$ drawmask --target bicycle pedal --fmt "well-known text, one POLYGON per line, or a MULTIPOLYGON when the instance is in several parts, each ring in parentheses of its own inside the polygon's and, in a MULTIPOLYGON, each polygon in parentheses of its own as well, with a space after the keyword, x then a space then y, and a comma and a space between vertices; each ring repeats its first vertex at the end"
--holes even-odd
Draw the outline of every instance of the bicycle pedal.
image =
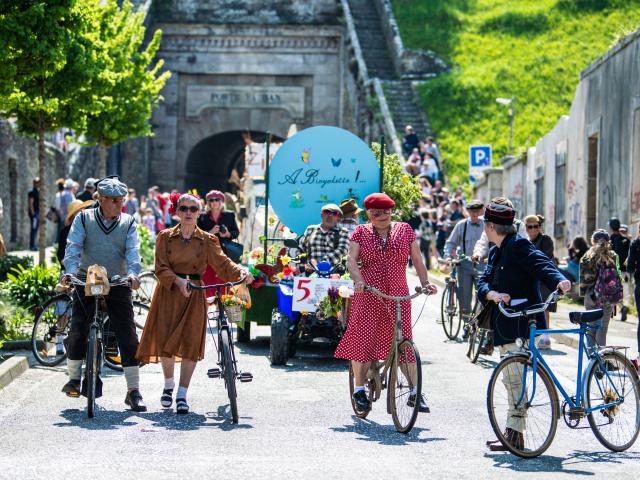
POLYGON ((220 368, 214 368, 207 370, 207 376, 210 378, 219 378, 222 376, 222 372, 220 368))
POLYGON ((251 382, 253 380, 253 376, 251 373, 247 372, 241 372, 243 373, 239 373, 237 377, 240 382, 245 383, 251 382))

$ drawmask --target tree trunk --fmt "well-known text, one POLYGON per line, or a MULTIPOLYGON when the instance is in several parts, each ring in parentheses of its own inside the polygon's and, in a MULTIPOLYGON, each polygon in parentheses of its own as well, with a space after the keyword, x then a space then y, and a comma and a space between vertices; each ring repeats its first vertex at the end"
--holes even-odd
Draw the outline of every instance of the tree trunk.
POLYGON ((46 160, 45 137, 45 130, 41 129, 38 134, 38 160, 40 184, 39 195, 39 223, 38 239, 39 255, 39 264, 43 266, 46 264, 46 255, 45 251, 46 243, 46 235, 47 193, 48 185, 46 175, 46 160))
POLYGON ((107 168, 107 151, 106 147, 103 143, 99 143, 99 178, 105 178, 107 174, 106 172, 107 168))

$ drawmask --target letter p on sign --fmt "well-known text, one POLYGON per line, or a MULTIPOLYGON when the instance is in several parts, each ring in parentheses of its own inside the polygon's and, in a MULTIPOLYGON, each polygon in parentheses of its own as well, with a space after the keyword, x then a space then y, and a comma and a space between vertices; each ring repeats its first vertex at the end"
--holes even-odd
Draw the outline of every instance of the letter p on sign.
POLYGON ((475 146, 471 146, 469 150, 469 166, 470 170, 480 170, 491 167, 492 155, 491 145, 477 145, 475 146))

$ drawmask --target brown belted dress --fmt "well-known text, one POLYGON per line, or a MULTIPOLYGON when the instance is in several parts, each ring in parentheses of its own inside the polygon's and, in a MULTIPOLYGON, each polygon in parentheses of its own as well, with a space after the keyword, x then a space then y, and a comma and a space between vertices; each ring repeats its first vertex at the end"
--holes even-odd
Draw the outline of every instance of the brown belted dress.
MULTIPOLYGON (((155 272, 158 282, 151 301, 150 310, 135 358, 144 363, 157 363, 160 357, 176 357, 177 361, 184 358, 196 361, 204 358, 207 317, 207 307, 204 291, 192 290, 190 297, 184 297, 174 284, 176 274, 187 275, 202 275, 208 263, 224 281, 234 281, 240 279, 242 270, 223 253, 218 239, 196 227, 192 238, 187 243, 181 238, 179 225, 173 228, 164 230, 159 233, 156 240, 155 263, 155 272)), ((195 284, 203 285, 201 280, 189 280, 195 284)))

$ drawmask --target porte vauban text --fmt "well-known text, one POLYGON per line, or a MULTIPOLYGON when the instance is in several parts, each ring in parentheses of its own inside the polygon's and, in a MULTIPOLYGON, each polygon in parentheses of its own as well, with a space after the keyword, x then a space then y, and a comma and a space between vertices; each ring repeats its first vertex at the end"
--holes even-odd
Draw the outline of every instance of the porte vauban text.
POLYGON ((258 105, 278 105, 283 103, 281 95, 273 93, 255 93, 230 92, 226 93, 210 93, 210 100, 213 104, 224 105, 234 105, 242 103, 246 103, 258 105))
POLYGON ((340 176, 334 175, 331 177, 320 177, 320 169, 308 169, 300 168, 290 173, 284 175, 283 180, 278 181, 278 185, 284 185, 288 184, 295 185, 321 185, 321 188, 333 184, 342 184, 357 183, 360 176, 360 170, 357 171, 354 180, 345 176, 340 176))

